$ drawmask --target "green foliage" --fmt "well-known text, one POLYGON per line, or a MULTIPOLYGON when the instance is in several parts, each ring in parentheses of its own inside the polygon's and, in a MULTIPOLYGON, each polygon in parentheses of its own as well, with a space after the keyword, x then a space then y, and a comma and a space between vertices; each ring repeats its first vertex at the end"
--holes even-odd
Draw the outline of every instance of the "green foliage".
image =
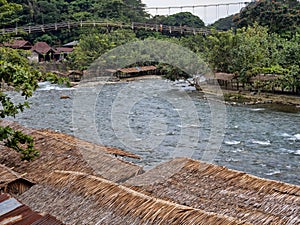
POLYGON ((59 77, 56 75, 52 73, 47 73, 43 75, 41 80, 45 81, 45 80, 50 82, 51 83, 61 85, 65 85, 66 87, 70 87, 71 84, 70 83, 69 79, 63 77, 59 77))
POLYGON ((212 27, 216 29, 216 30, 225 31, 229 30, 233 28, 235 28, 235 23, 234 25, 233 19, 235 16, 236 15, 231 15, 225 18, 222 18, 218 20, 210 26, 212 27))
POLYGON ((34 141, 32 137, 24 134, 20 131, 13 130, 13 129, 8 126, 4 127, 0 126, 0 141, 5 141, 5 146, 6 146, 13 149, 18 152, 21 153, 21 159, 30 161, 31 160, 38 156, 39 156, 39 152, 34 148, 34 141))
POLYGON ((204 56, 207 51, 206 44, 206 37, 200 34, 196 34, 198 35, 192 35, 180 38, 180 42, 179 43, 183 46, 188 48, 192 51, 196 53, 203 54, 204 56))
POLYGON ((6 0, 0 0, 0 24, 1 26, 10 25, 14 24, 19 21, 19 18, 18 18, 16 13, 22 11, 22 6, 19 4, 9 2, 6 0))
MULTIPOLYGON (((0 100, 2 107, 0 111, 0 117, 4 118, 8 116, 14 116, 18 113, 29 107, 29 103, 26 99, 32 96, 33 92, 37 87, 37 78, 41 77, 41 73, 35 70, 29 65, 28 60, 17 51, 9 48, 0 48, 0 72, 1 84, 5 84, 14 88, 14 90, 20 92, 23 97, 24 95, 24 102, 16 104, 13 102, 11 98, 1 91, 0 92, 0 100)), ((33 140, 30 136, 23 134, 19 131, 15 131, 9 127, 4 127, 0 126, 0 140, 5 141, 5 145, 21 153, 24 160, 30 160, 38 155, 38 151, 34 149, 33 140)))
POLYGON ((163 75, 164 73, 164 77, 170 80, 174 81, 179 79, 182 78, 186 79, 190 77, 189 74, 186 73, 180 69, 171 65, 166 64, 164 63, 160 63, 157 68, 158 68, 163 75))
POLYGON ((259 82, 255 82, 255 87, 271 89, 275 87, 280 87, 284 90, 290 91, 296 93, 300 92, 299 78, 300 58, 300 36, 296 33, 292 39, 288 40, 281 37, 275 33, 270 33, 267 28, 255 24, 251 27, 238 29, 234 31, 230 30, 225 32, 221 32, 213 31, 208 37, 198 36, 193 36, 183 37, 179 40, 181 45, 187 47, 205 59, 209 64, 212 70, 218 72, 222 72, 233 73, 239 76, 241 82, 245 84, 249 81, 251 77, 261 74, 273 74, 278 75, 277 79, 259 82))
POLYGON ((120 45, 127 43, 127 42, 136 40, 135 35, 132 31, 121 30, 117 30, 110 33, 98 34, 100 33, 92 33, 87 35, 83 35, 79 43, 75 48, 73 53, 71 54, 71 58, 74 64, 73 66, 81 70, 87 69, 88 66, 96 59, 111 49, 120 45))
MULTIPOLYGON (((18 113, 23 112, 25 108, 29 108, 28 98, 30 98, 38 86, 38 80, 50 80, 51 82, 62 83, 66 83, 66 79, 59 78, 52 74, 43 74, 32 67, 26 57, 29 52, 14 50, 15 49, 0 47, 0 102, 2 107, 0 111, 0 117, 5 118, 9 116, 15 117, 18 113), (20 103, 16 103, 2 90, 7 87, 11 87, 18 92, 24 97, 24 101, 20 103)), ((21 158, 24 160, 31 160, 40 154, 34 147, 34 142, 31 136, 26 135, 19 131, 13 130, 12 128, 0 126, 0 141, 4 141, 5 145, 21 153, 21 158)))
MULTIPOLYGON (((56 0, 11 0, 10 7, 18 8, 18 12, 14 15, 18 22, 19 20, 19 25, 42 24, 54 23, 63 21, 74 20, 78 21, 83 20, 87 20, 91 21, 96 20, 116 20, 126 22, 132 21, 141 22, 145 20, 148 16, 144 9, 144 5, 141 0, 104 0, 100 1, 92 0, 76 0, 72 1, 56 0)), ((0 22, 1 20, 1 7, 0 9, 0 22)), ((9 24, 14 25, 15 21, 9 24)), ((5 16, 10 15, 7 12, 5 16)), ((0 0, 3 1, 7 0, 0 0)))
POLYGON ((162 21, 161 21, 164 25, 175 26, 186 26, 190 27, 199 28, 205 27, 205 25, 203 21, 197 16, 196 16, 189 12, 181 12, 169 16, 167 17, 162 21))
POLYGON ((267 26, 271 32, 275 32, 289 37, 297 31, 297 29, 300 25, 300 12, 299 14, 300 7, 300 3, 296 0, 259 0, 251 3, 246 7, 236 16, 235 15, 234 21, 238 27, 243 27, 252 26, 256 22, 262 26, 267 26))
POLYGON ((58 38, 56 36, 49 34, 43 34, 43 35, 38 37, 38 38, 35 39, 35 42, 45 42, 51 46, 52 46, 56 43, 58 38))
POLYGON ((207 54, 207 58, 208 62, 213 70, 215 71, 232 72, 231 56, 231 52, 234 44, 233 41, 234 35, 231 30, 226 32, 213 32, 213 34, 209 36, 208 37, 206 42, 207 54))
POLYGON ((269 57, 272 53, 272 47, 270 44, 268 32, 267 28, 262 27, 254 24, 254 27, 250 27, 247 29, 238 29, 232 40, 233 43, 230 55, 231 61, 231 68, 232 72, 240 74, 243 79, 247 79, 248 71, 255 67, 266 67, 270 65, 270 57, 269 57))
POLYGON ((251 70, 251 74, 254 76, 261 74, 271 74, 280 75, 284 75, 288 73, 289 73, 289 71, 288 69, 284 69, 282 66, 278 65, 273 65, 275 66, 267 67, 256 67, 251 70))

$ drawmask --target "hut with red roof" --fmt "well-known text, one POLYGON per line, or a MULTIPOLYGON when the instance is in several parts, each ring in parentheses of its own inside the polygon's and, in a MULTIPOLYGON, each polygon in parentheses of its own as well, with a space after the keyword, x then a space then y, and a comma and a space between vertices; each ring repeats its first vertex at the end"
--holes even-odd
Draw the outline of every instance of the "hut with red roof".
POLYGON ((32 54, 30 58, 31 61, 38 62, 50 61, 52 60, 56 61, 55 55, 56 51, 45 42, 38 42, 31 48, 32 54))
POLYGON ((14 40, 11 42, 7 42, 3 44, 5 45, 3 46, 12 48, 17 49, 30 50, 32 48, 32 44, 28 41, 22 39, 20 40, 14 40))

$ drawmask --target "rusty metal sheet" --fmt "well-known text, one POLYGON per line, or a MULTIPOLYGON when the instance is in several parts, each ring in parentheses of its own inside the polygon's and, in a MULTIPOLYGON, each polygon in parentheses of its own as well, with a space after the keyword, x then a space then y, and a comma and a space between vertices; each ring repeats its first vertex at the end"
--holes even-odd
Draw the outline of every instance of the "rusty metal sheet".
POLYGON ((63 225, 63 223, 57 220, 52 216, 48 214, 44 216, 32 210, 27 206, 19 202, 19 201, 7 194, 0 194, 0 225, 55 225, 63 225))
POLYGON ((1 194, 0 197, 0 203, 10 198, 11 197, 7 194, 1 194))
POLYGON ((59 221, 54 217, 48 214, 44 216, 38 220, 31 224, 32 225, 63 225, 63 223, 59 221))
POLYGON ((32 211, 28 206, 22 205, 21 206, 7 213, 0 217, 0 224, 4 224, 6 225, 10 224, 19 225, 30 225, 42 217, 41 215, 37 213, 32 211))
POLYGON ((23 205, 15 199, 14 198, 10 198, 5 200, 1 202, 0 203, 0 216, 1 216, 7 213, 12 211, 21 206, 23 205))

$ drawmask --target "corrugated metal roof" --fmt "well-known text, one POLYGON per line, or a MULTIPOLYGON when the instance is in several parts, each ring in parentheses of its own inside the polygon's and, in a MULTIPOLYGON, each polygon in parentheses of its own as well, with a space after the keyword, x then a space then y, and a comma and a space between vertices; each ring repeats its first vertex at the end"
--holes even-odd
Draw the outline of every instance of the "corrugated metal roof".
POLYGON ((69 53, 73 51, 75 49, 68 47, 59 47, 57 48, 56 49, 57 53, 69 53))
POLYGON ((1 216, 23 205, 15 199, 13 198, 9 198, 1 202, 0 203, 0 216, 1 216))
POLYGON ((59 221, 52 216, 48 214, 44 216, 38 220, 31 224, 32 225, 62 225, 63 223, 59 221))
POLYGON ((33 211, 27 206, 23 204, 16 199, 7 194, 1 194, 0 197, 0 224, 3 225, 8 225, 12 224, 17 225, 54 225, 59 224, 57 225, 62 225, 63 223, 59 221, 50 215, 43 215, 33 211))
POLYGON ((70 42, 66 44, 63 45, 63 47, 72 47, 78 45, 79 41, 74 41, 70 42))

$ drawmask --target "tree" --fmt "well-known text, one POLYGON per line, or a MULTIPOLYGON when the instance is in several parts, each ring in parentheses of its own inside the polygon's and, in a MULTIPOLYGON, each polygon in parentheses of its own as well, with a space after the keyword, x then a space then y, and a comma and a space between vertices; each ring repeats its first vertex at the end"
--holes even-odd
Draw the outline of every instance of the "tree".
POLYGON ((235 23, 234 25, 233 19, 235 15, 231 15, 225 18, 222 18, 217 21, 210 26, 216 29, 216 30, 220 30, 225 31, 229 30, 233 28, 235 28, 235 23))
MULTIPOLYGON (((60 84, 64 83, 68 84, 67 80, 63 78, 59 78, 53 74, 48 73, 44 74, 31 66, 26 56, 28 56, 28 52, 21 50, 17 50, 9 48, 0 47, 0 100, 2 107, 0 110, 0 117, 3 118, 10 116, 14 117, 19 113, 24 111, 24 109, 29 108, 28 98, 30 98, 38 86, 38 80, 48 80, 60 84), (16 104, 13 101, 4 91, 6 87, 10 87, 21 94, 24 98, 23 102, 16 104)), ((5 145, 21 153, 21 158, 24 160, 32 160, 40 153, 34 147, 34 141, 32 137, 21 132, 13 129, 8 126, 4 127, 0 125, 0 141, 4 141, 5 145)))
MULTIPOLYGON (((5 83, 5 84, 14 88, 14 90, 20 92, 23 97, 24 95, 24 103, 15 104, 10 97, 6 94, 0 90, 0 101, 2 105, 2 109, 0 111, 0 117, 4 118, 8 116, 14 116, 18 113, 29 107, 28 98, 32 96, 33 91, 37 88, 37 78, 41 77, 41 73, 31 67, 26 59, 16 50, 2 47, 0 50, 0 71, 1 85, 5 83)), ((22 154, 22 159, 26 160, 30 160, 37 156, 38 156, 38 152, 34 147, 34 143, 32 137, 26 135, 19 131, 16 131, 9 127, 4 127, 0 126, 0 141, 5 141, 5 145, 13 149, 22 154)))
POLYGON ((253 27, 238 29, 236 34, 233 38, 233 45, 231 51, 231 58, 232 72, 238 73, 242 80, 246 80, 252 75, 248 73, 254 68, 257 67, 267 67, 271 66, 272 62, 271 62, 273 50, 274 47, 269 37, 268 30, 267 28, 259 26, 256 23, 253 27))
MULTIPOLYGON (((29 99, 38 86, 38 80, 48 79, 60 83, 65 82, 65 79, 60 79, 52 74, 43 74, 29 64, 27 57, 29 53, 25 51, 12 49, 13 48, 0 47, 0 101, 1 105, 0 112, 0 117, 5 118, 9 116, 15 117, 20 112, 29 107, 28 97, 29 99), (15 104, 13 101, 4 91, 5 87, 10 87, 21 94, 24 98, 23 102, 15 104)), ((32 137, 21 132, 13 129, 8 126, 4 127, 0 125, 0 141, 4 141, 5 145, 15 150, 20 153, 23 160, 31 160, 40 154, 34 147, 34 141, 32 137)), ((16 15, 21 8, 20 5, 13 3, 9 3, 5 0, 0 0, 0 25, 6 24, 7 18, 16 18, 16 15)), ((2 38, 4 42, 5 37, 2 38)))
POLYGON ((174 26, 185 26, 197 28, 201 28, 205 27, 205 25, 203 21, 198 17, 189 12, 181 12, 169 16, 164 20, 161 22, 165 25, 174 26))
POLYGON ((232 63, 231 52, 233 45, 233 39, 234 35, 231 29, 230 31, 222 32, 218 32, 214 31, 213 34, 207 37, 206 45, 207 51, 207 58, 210 65, 214 71, 231 72, 232 72, 232 63))
POLYGON ((267 26, 271 32, 275 32, 284 35, 290 36, 295 33, 300 25, 300 3, 296 0, 262 0, 258 1, 252 2, 243 9, 240 13, 235 16, 234 21, 236 25, 240 28, 254 25, 255 22, 262 26, 267 26))
POLYGON ((18 17, 17 17, 16 13, 22 10, 22 6, 20 4, 12 3, 8 3, 7 0, 0 0, 0 27, 4 27, 5 26, 14 24, 19 21, 18 17))
POLYGON ((100 34, 97 32, 85 35, 82 36, 79 43, 75 48, 71 56, 74 66, 81 70, 87 69, 90 64, 99 57, 103 54, 113 48, 131 41, 135 40, 135 35, 132 31, 124 30, 117 30, 110 33, 100 34))

